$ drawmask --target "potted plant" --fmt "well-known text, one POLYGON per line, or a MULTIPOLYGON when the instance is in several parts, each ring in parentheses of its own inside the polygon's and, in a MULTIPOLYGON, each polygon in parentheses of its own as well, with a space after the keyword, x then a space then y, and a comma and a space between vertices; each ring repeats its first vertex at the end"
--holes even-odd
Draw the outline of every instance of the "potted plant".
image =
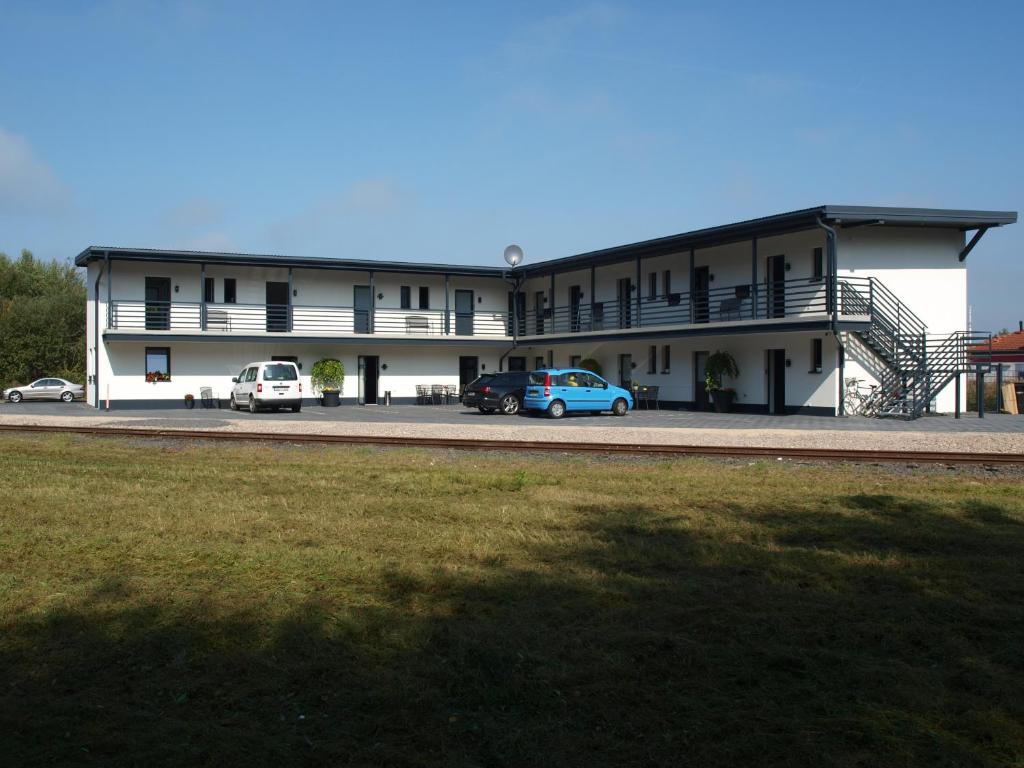
POLYGON ((730 387, 722 387, 722 377, 727 375, 734 379, 738 377, 739 370, 734 358, 730 353, 719 350, 708 356, 705 365, 705 389, 714 404, 716 411, 721 412, 730 412, 736 395, 735 390, 730 387))
POLYGON ((344 364, 335 359, 321 359, 312 366, 310 375, 311 385, 314 390, 320 392, 322 405, 326 407, 335 407, 340 405, 340 393, 342 389, 345 376, 344 364))
POLYGON ((601 364, 596 360, 592 358, 584 358, 579 364, 579 368, 593 372, 599 376, 603 375, 601 364))
POLYGON ((184 397, 185 407, 188 409, 194 409, 194 396, 191 394, 186 394, 184 397))

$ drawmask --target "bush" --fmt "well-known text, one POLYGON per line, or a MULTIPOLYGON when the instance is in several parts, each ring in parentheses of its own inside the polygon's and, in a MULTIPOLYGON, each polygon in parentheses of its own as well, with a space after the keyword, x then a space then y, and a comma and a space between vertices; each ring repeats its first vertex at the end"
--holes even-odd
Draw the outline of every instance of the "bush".
POLYGON ((592 358, 586 358, 580 362, 579 367, 582 369, 588 370, 598 375, 603 375, 603 370, 601 364, 596 360, 592 358))
POLYGON ((345 376, 344 364, 335 359, 321 359, 312 366, 310 378, 313 389, 322 392, 341 392, 345 376))

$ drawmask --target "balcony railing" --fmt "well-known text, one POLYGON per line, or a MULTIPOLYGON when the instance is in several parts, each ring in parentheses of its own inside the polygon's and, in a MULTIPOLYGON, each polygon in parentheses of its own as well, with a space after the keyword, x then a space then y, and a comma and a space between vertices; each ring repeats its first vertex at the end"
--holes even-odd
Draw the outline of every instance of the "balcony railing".
POLYGON ((115 301, 109 305, 108 328, 116 330, 189 331, 209 331, 229 333, 291 333, 331 335, 366 334, 401 336, 435 335, 505 337, 508 324, 507 313, 479 311, 466 313, 440 310, 417 310, 382 308, 364 309, 349 307, 305 306, 265 304, 202 304, 197 302, 115 301))
MULTIPOLYGON (((256 304, 203 304, 198 302, 114 301, 108 308, 108 328, 116 330, 135 330, 238 333, 286 333, 324 335, 372 334, 394 336, 470 336, 499 338, 561 335, 618 330, 819 317, 831 313, 831 293, 828 279, 803 279, 717 287, 702 291, 674 293, 624 302, 610 300, 528 310, 514 321, 508 312, 475 311, 464 313, 455 311, 256 304)), ((839 282, 837 311, 842 315, 869 316, 891 298, 872 278, 845 278, 839 282)))

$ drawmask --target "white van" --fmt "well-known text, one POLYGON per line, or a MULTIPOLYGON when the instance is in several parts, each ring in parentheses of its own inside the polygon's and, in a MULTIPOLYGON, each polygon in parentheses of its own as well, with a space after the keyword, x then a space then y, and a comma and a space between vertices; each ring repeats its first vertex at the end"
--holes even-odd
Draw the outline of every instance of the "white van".
POLYGON ((298 369, 295 363, 287 361, 265 361, 249 363, 236 377, 232 378, 233 385, 230 400, 230 409, 235 410, 246 406, 251 413, 255 413, 261 408, 273 408, 290 407, 293 412, 301 411, 302 387, 298 369))

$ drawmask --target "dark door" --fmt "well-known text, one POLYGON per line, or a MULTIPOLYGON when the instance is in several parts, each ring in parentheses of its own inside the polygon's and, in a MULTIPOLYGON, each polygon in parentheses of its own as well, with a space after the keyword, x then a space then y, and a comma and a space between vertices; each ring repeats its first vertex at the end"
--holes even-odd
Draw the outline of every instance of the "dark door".
POLYGON ((370 286, 360 285, 355 285, 353 289, 354 324, 353 329, 354 333, 371 333, 372 294, 370 286))
POLYGON ((767 404, 769 414, 778 415, 784 415, 786 398, 785 387, 785 349, 780 349, 767 350, 767 364, 766 368, 767 376, 767 404))
POLYGON ((694 399, 695 409, 699 411, 705 411, 710 409, 710 402, 706 388, 705 378, 706 374, 706 362, 709 352, 694 352, 694 399))
POLYGON ((582 291, 580 286, 574 285, 569 287, 569 328, 570 332, 578 332, 581 328, 581 321, 580 312, 582 291))
POLYGON ((619 386, 630 390, 632 378, 632 359, 630 354, 619 354, 618 360, 619 386))
POLYGON ((360 405, 376 404, 378 398, 379 356, 359 356, 358 361, 359 384, 358 401, 360 405))
POLYGON ((526 294, 523 292, 514 293, 510 291, 508 294, 509 315, 508 320, 508 335, 526 335, 526 294), (513 326, 513 322, 518 322, 518 327, 513 326))
POLYGON ((619 328, 627 328, 631 327, 632 297, 632 282, 630 278, 623 278, 618 280, 617 298, 619 317, 619 328))
POLYGON ((545 313, 545 291, 537 291, 535 294, 535 334, 539 335, 545 333, 545 325, 544 321, 545 313))
POLYGON ((459 356, 459 388, 460 398, 467 385, 478 377, 478 370, 479 366, 478 357, 474 356, 459 356))
POLYGON ((145 329, 150 330, 168 330, 170 326, 170 305, 171 285, 170 278, 162 277, 145 277, 145 329))
POLYGON ((709 319, 709 292, 710 278, 709 267, 704 266, 695 268, 694 273, 694 283, 692 292, 693 300, 693 321, 696 323, 706 323, 709 319))
POLYGON ((472 336, 474 331, 474 292, 471 290, 455 290, 455 297, 456 329, 456 335, 472 336))
POLYGON ((522 356, 510 356, 508 359, 508 371, 526 371, 526 357, 522 356))
POLYGON ((268 282, 266 284, 266 331, 271 332, 281 332, 288 331, 289 287, 287 282, 268 282))
POLYGON ((785 317, 786 310, 785 291, 785 255, 777 255, 766 258, 766 284, 767 316, 771 318, 778 318, 785 317))

